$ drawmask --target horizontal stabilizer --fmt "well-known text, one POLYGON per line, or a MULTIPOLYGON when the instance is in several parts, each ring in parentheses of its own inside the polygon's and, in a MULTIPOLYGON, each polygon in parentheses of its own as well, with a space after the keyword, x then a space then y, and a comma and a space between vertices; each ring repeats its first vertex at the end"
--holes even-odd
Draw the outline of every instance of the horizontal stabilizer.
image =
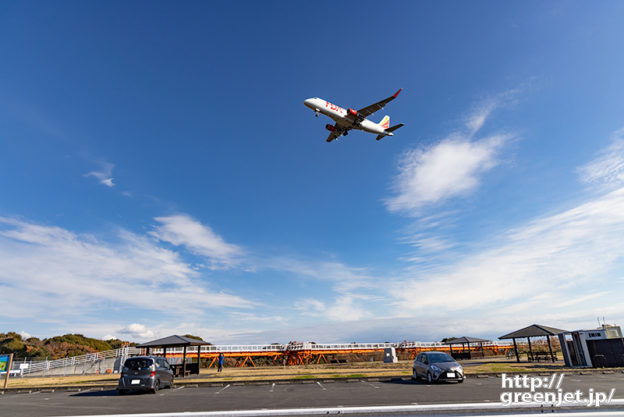
POLYGON ((386 129, 387 132, 392 132, 404 126, 405 125, 401 123, 393 126, 386 129))
POLYGON ((396 130, 405 125, 401 123, 393 126, 389 128, 385 129, 386 134, 381 134, 376 137, 376 140, 379 140, 396 130))

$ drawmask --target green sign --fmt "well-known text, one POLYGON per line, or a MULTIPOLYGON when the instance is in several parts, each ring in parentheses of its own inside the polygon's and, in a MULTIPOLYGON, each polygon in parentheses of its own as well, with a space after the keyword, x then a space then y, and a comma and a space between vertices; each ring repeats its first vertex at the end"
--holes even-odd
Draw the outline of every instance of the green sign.
POLYGON ((7 370, 10 357, 9 355, 0 355, 0 372, 3 372, 7 370))

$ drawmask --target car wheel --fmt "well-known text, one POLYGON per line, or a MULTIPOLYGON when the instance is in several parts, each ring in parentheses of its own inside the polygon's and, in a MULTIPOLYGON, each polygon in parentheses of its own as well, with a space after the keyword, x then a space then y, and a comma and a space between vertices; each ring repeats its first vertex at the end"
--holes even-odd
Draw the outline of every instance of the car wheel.
POLYGON ((413 369, 413 373, 412 378, 414 380, 418 380, 419 378, 417 373, 415 369, 413 369))
POLYGON ((427 372, 427 380, 428 384, 430 384, 434 381, 433 380, 432 376, 430 372, 427 372))
POLYGON ((153 394, 157 393, 157 392, 160 388, 160 380, 156 380, 154 383, 154 388, 153 386, 152 392, 153 394))
POLYGON ((121 395, 119 396, 127 394, 127 390, 123 389, 118 389, 117 392, 118 390, 118 395, 121 395))

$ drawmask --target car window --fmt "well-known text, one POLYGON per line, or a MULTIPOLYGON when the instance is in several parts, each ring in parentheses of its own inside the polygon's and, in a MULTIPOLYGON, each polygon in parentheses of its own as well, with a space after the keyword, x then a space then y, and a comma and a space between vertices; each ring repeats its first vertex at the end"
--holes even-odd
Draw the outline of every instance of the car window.
POLYGON ((149 369, 152 365, 153 364, 153 360, 148 358, 128 358, 124 364, 125 367, 132 370, 145 370, 149 369))
POLYGON ((447 354, 442 352, 437 352, 435 353, 430 353, 428 356, 430 363, 453 362, 454 362, 454 359, 447 354))
POLYGON ((425 356, 423 353, 422 357, 421 362, 425 364, 426 364, 430 363, 428 362, 428 358, 426 354, 425 356))
POLYGON ((170 369, 170 365, 166 359, 163 359, 163 364, 166 369, 170 369))

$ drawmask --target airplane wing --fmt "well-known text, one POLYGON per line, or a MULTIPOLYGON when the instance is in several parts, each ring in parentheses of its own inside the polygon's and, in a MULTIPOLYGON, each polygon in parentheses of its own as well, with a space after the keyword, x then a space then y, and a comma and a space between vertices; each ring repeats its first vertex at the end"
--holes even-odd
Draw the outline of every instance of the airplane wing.
POLYGON ((331 132, 330 133, 326 140, 326 142, 330 142, 336 139, 343 134, 344 130, 338 129, 335 130, 331 132))
POLYGON ((385 107, 385 105, 396 98, 402 89, 399 89, 394 95, 387 98, 374 104, 368 106, 359 110, 358 111, 358 116, 365 118, 371 115, 381 109, 385 107))

